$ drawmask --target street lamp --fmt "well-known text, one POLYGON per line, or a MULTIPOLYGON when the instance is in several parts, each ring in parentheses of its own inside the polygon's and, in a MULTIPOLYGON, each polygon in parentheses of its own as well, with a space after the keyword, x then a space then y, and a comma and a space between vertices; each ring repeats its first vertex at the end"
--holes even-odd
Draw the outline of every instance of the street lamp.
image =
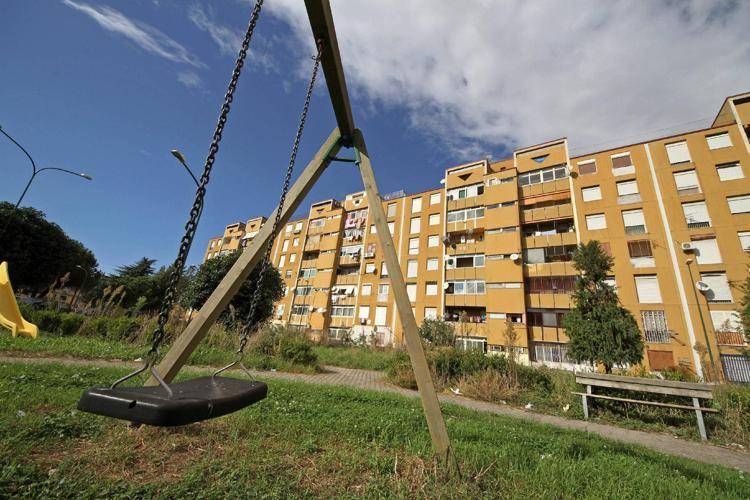
POLYGON ((172 149, 170 152, 178 161, 185 169, 194 181, 198 188, 200 184, 197 178, 189 167, 186 160, 184 156, 180 151, 176 149, 172 149))
POLYGON ((94 179, 86 173, 78 172, 56 167, 47 167, 38 169, 34 160, 26 149, 22 146, 12 137, 0 127, 0 132, 4 135, 22 151, 27 156, 31 163, 32 167, 32 175, 24 189, 14 208, 18 208, 36 176, 43 171, 52 170, 58 171, 79 177, 90 181, 94 179))
MULTIPOLYGON (((708 355, 711 364, 712 376, 715 378, 717 374, 715 363, 711 346, 707 333, 705 322, 701 306, 699 302, 697 291, 699 282, 695 282, 693 276, 691 266, 693 259, 687 259, 685 262, 689 273, 691 284, 693 284, 693 291, 698 311, 708 355)), ((705 297, 703 289, 700 289, 701 293, 705 297)), ((708 304, 708 299, 706 298, 707 306, 708 304)))

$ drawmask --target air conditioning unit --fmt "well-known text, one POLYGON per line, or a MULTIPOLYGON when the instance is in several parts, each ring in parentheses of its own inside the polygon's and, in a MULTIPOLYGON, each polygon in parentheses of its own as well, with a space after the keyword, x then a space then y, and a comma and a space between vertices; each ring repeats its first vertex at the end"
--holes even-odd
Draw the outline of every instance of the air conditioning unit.
POLYGON ((696 249, 695 245, 691 242, 683 242, 682 244, 681 242, 681 247, 682 251, 687 252, 692 252, 696 250, 696 249))

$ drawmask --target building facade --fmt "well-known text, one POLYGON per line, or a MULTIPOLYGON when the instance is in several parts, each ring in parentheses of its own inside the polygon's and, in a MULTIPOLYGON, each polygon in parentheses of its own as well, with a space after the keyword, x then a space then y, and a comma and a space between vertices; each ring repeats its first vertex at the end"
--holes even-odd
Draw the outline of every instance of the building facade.
MULTIPOLYGON (((571 157, 565 138, 514 151, 513 157, 498 161, 481 160, 446 169, 439 188, 419 193, 384 197, 383 204, 417 322, 438 317, 454 323, 462 346, 498 353, 513 348, 523 361, 573 369, 561 320, 572 306, 570 296, 576 278, 570 256, 578 243, 597 239, 615 260, 611 280, 623 305, 637 318, 646 346, 643 364, 653 370, 682 366, 703 377, 710 368, 729 380, 750 382, 750 360, 742 354, 744 339, 735 313, 750 261, 750 93, 727 98, 710 128, 571 157), (509 342, 507 321, 514 327, 509 342)), ((288 289, 277 306, 274 320, 337 337, 365 338, 381 344, 402 343, 402 330, 389 280, 364 192, 312 204, 308 217, 287 223, 273 243, 272 258, 288 289)), ((205 259, 243 247, 257 232, 264 218, 228 225, 223 236, 209 241, 205 259)))

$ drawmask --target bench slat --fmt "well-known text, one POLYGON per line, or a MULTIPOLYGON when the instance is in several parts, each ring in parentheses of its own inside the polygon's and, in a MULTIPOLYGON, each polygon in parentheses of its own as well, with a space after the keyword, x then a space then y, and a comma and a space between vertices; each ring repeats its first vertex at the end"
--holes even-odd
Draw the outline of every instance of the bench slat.
POLYGON ((719 410, 712 408, 705 408, 703 407, 697 408, 693 406, 683 405, 670 403, 656 402, 625 398, 602 395, 577 392, 573 392, 573 394, 594 398, 595 398, 626 402, 670 408, 690 410, 699 410, 712 413, 718 413, 719 410))
POLYGON ((701 384, 689 384, 694 387, 683 388, 670 385, 663 385, 653 382, 666 382, 664 381, 652 381, 649 379, 642 379, 631 377, 618 377, 614 380, 603 378, 593 378, 586 376, 576 375, 576 383, 583 385, 589 385, 593 387, 603 387, 649 393, 689 397, 697 397, 701 399, 713 399, 712 386, 709 385, 701 387, 701 384), (648 380, 650 383, 643 383, 642 380, 648 380))

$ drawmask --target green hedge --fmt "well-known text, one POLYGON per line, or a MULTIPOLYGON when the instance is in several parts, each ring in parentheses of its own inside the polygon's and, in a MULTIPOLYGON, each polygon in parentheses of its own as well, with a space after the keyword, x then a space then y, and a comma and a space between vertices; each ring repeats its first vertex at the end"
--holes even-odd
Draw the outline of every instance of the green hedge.
POLYGON ((23 304, 19 304, 23 317, 29 321, 37 325, 41 331, 54 336, 72 336, 77 335, 115 340, 127 340, 140 330, 141 323, 138 319, 126 317, 106 317, 90 318, 84 315, 70 312, 62 312, 50 310, 38 310, 23 304))

